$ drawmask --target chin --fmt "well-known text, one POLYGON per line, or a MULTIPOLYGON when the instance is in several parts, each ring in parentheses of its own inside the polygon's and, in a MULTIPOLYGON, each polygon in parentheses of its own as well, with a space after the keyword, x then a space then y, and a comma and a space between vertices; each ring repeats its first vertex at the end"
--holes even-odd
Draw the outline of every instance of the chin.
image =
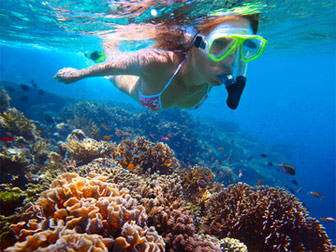
POLYGON ((223 84, 219 82, 214 80, 215 81, 211 81, 209 84, 212 86, 219 86, 223 84))

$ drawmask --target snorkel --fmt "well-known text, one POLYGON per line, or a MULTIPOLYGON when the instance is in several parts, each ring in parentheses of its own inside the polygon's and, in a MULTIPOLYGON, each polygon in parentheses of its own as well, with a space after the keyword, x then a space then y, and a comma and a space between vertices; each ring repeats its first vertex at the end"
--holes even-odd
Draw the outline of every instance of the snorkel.
POLYGON ((234 66, 235 72, 221 74, 216 76, 223 82, 221 83, 225 85, 228 92, 228 96, 226 102, 229 108, 234 109, 238 107, 241 96, 247 81, 246 75, 247 73, 247 63, 255 59, 261 55, 267 43, 267 41, 261 37, 253 34, 252 28, 243 28, 233 27, 227 24, 222 24, 217 27, 207 36, 199 34, 196 37, 194 45, 205 53, 209 58, 215 62, 219 62, 223 60, 238 48, 236 59, 234 66))
POLYGON ((228 96, 226 102, 228 107, 234 110, 238 107, 241 96, 246 84, 247 80, 246 76, 247 72, 247 63, 246 63, 239 59, 239 64, 236 76, 236 78, 231 74, 226 74, 218 75, 218 77, 222 82, 222 84, 225 84, 228 94, 228 96))

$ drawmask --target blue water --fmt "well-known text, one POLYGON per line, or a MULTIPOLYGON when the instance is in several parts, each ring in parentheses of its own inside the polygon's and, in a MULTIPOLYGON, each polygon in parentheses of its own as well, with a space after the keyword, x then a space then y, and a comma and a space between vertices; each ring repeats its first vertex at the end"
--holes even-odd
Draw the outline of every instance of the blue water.
MULTIPOLYGON (((303 190, 297 197, 309 207, 311 215, 317 218, 330 216, 336 218, 336 119, 336 82, 335 19, 327 15, 324 22, 320 22, 324 32, 319 35, 312 42, 312 47, 308 41, 300 43, 304 36, 290 37, 285 41, 286 28, 295 28, 294 20, 270 29, 271 22, 265 18, 265 26, 261 25, 261 32, 270 36, 270 46, 261 58, 250 64, 248 74, 248 82, 238 109, 234 111, 228 109, 225 104, 224 96, 226 91, 223 87, 213 89, 206 103, 198 110, 190 113, 202 120, 211 120, 217 118, 222 118, 236 122, 245 131, 252 135, 257 137, 271 149, 279 150, 290 156, 293 165, 297 170, 296 178, 303 190), (323 196, 322 200, 309 195, 309 191, 317 191, 323 196), (277 42, 277 37, 282 43, 282 49, 277 42)), ((23 39, 10 35, 6 35, 3 30, 1 40, 0 54, 1 58, 0 66, 1 72, 0 76, 2 80, 9 80, 19 83, 26 83, 33 78, 45 90, 60 95, 83 99, 128 101, 135 104, 130 98, 118 91, 102 78, 98 78, 83 80, 80 84, 68 85, 61 84, 51 79, 57 70, 66 66, 81 68, 92 65, 91 61, 84 57, 83 52, 99 45, 99 41, 90 37, 91 44, 87 46, 84 44, 76 50, 70 44, 69 48, 53 43, 49 49, 48 44, 41 41, 41 47, 28 37, 23 39)), ((304 28, 305 22, 297 29, 297 35, 303 35, 316 26, 309 18, 300 17, 310 23, 304 28)), ((335 241, 336 235, 336 222, 322 223, 326 227, 329 237, 335 241)), ((72 32, 70 41, 77 43, 72 32)), ((282 2, 283 6, 290 8, 290 3, 282 2)), ((316 16, 317 22, 324 19, 320 16, 316 16)), ((10 33, 20 33, 19 29, 10 33)), ((321 4, 327 3, 321 0, 321 4)))

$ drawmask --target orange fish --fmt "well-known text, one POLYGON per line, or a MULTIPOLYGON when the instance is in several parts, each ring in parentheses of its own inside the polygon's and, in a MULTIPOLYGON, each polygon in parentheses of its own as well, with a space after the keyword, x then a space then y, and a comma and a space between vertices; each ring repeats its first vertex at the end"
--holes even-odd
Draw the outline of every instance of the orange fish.
POLYGON ((129 163, 125 160, 124 160, 121 162, 125 165, 127 165, 129 163))
POLYGON ((160 139, 167 141, 169 140, 169 137, 163 137, 160 139))
POLYGON ((258 185, 262 185, 262 180, 260 178, 258 181, 258 185))
POLYGON ((317 192, 309 192, 309 194, 311 194, 313 196, 318 197, 321 201, 323 197, 324 196, 322 196, 317 192))
POLYGON ((222 147, 218 147, 217 150, 224 150, 224 148, 222 147))
POLYGON ((228 156, 227 159, 227 160, 230 164, 232 162, 231 157, 232 156, 228 156))
POLYGON ((218 222, 215 222, 215 225, 219 228, 223 227, 222 226, 222 224, 218 222))
POLYGON ((106 135, 105 135, 102 137, 106 140, 110 140, 110 136, 106 135))
POLYGON ((133 170, 134 168, 134 164, 133 163, 129 163, 129 165, 127 167, 128 170, 133 170))

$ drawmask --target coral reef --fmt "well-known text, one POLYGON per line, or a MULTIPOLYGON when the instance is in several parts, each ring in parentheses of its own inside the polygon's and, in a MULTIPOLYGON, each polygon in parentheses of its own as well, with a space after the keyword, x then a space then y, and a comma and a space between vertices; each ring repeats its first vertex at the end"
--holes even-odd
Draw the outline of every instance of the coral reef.
MULTIPOLYGON (((43 246, 43 242, 39 242, 35 240, 45 239, 46 235, 41 236, 41 232, 50 230, 52 231, 61 226, 65 229, 73 230, 78 234, 94 234, 99 235, 105 238, 113 238, 112 251, 144 251, 143 248, 150 248, 145 251, 163 251, 165 245, 163 240, 156 232, 154 228, 145 228, 147 216, 143 207, 136 202, 138 201, 131 197, 127 190, 118 190, 114 184, 106 182, 106 178, 95 174, 91 174, 91 178, 83 178, 74 173, 65 173, 57 178, 51 185, 49 190, 42 192, 40 197, 35 204, 27 204, 25 212, 21 217, 21 221, 16 224, 11 225, 18 238, 18 242, 13 247, 7 248, 9 252, 24 246, 25 240, 33 239, 29 244, 37 244, 43 246)), ((54 240, 59 236, 60 230, 54 234, 54 240)), ((79 239, 87 239, 83 237, 79 239)))
POLYGON ((236 239, 230 238, 224 238, 219 241, 221 250, 224 252, 247 252, 248 250, 245 244, 236 239))
POLYGON ((10 101, 11 99, 7 93, 4 89, 1 89, 0 92, 0 113, 2 113, 6 111, 10 106, 10 101))
POLYGON ((212 243, 221 251, 224 252, 247 252, 248 250, 245 244, 236 239, 230 238, 227 237, 220 240, 213 236, 201 234, 200 237, 202 240, 211 242, 212 243))
POLYGON ((108 156, 115 150, 115 144, 111 142, 103 141, 97 141, 91 138, 87 138, 82 130, 76 129, 67 137, 66 141, 59 146, 62 151, 66 153, 66 159, 75 160, 79 165, 88 163, 94 159, 101 157, 108 156))
POLYGON ((149 173, 150 174, 156 173, 165 174, 172 174, 179 166, 178 160, 174 157, 175 153, 169 148, 169 146, 161 142, 155 144, 147 140, 143 137, 137 137, 135 141, 127 140, 129 139, 123 141, 118 145, 117 150, 113 155, 114 158, 120 160, 120 164, 125 168, 131 171, 135 170, 134 171, 139 174, 149 173))
POLYGON ((222 238, 229 237, 238 239, 246 244, 250 251, 323 251, 330 251, 333 247, 322 227, 314 218, 309 217, 308 213, 299 201, 291 194, 280 188, 274 188, 266 186, 252 187, 242 183, 230 186, 221 192, 215 193, 210 197, 207 203, 207 210, 204 219, 204 230, 212 235, 222 238))
MULTIPOLYGON (((111 136, 111 140, 114 141, 120 140, 118 136, 114 133, 117 129, 121 129, 123 131, 127 131, 132 128, 136 128, 136 122, 128 119, 134 116, 133 112, 130 112, 115 104, 111 105, 99 103, 91 102, 79 102, 75 104, 62 109, 61 115, 67 122, 69 124, 84 131, 86 135, 90 136, 98 140, 99 136, 107 135, 111 136)), ((133 111, 136 111, 138 109, 132 108, 133 111)))
POLYGON ((210 195, 210 191, 212 190, 214 177, 216 176, 211 172, 211 170, 200 166, 196 166, 187 168, 179 171, 181 178, 185 196, 187 197, 188 201, 197 206, 205 202, 210 195))
POLYGON ((58 251, 91 251, 100 252, 105 251, 107 252, 113 242, 113 238, 103 238, 102 236, 93 234, 78 234, 75 230, 65 229, 62 225, 62 221, 60 221, 58 226, 53 229, 45 230, 38 233, 34 235, 28 236, 25 241, 16 243, 14 247, 10 247, 6 250, 7 252, 30 251, 58 251))
POLYGON ((37 139, 38 132, 37 134, 36 129, 36 127, 33 121, 27 119, 22 112, 20 112, 15 108, 8 108, 7 110, 3 112, 0 116, 0 131, 1 135, 12 136, 22 136, 26 139, 29 140, 33 140, 37 139))

